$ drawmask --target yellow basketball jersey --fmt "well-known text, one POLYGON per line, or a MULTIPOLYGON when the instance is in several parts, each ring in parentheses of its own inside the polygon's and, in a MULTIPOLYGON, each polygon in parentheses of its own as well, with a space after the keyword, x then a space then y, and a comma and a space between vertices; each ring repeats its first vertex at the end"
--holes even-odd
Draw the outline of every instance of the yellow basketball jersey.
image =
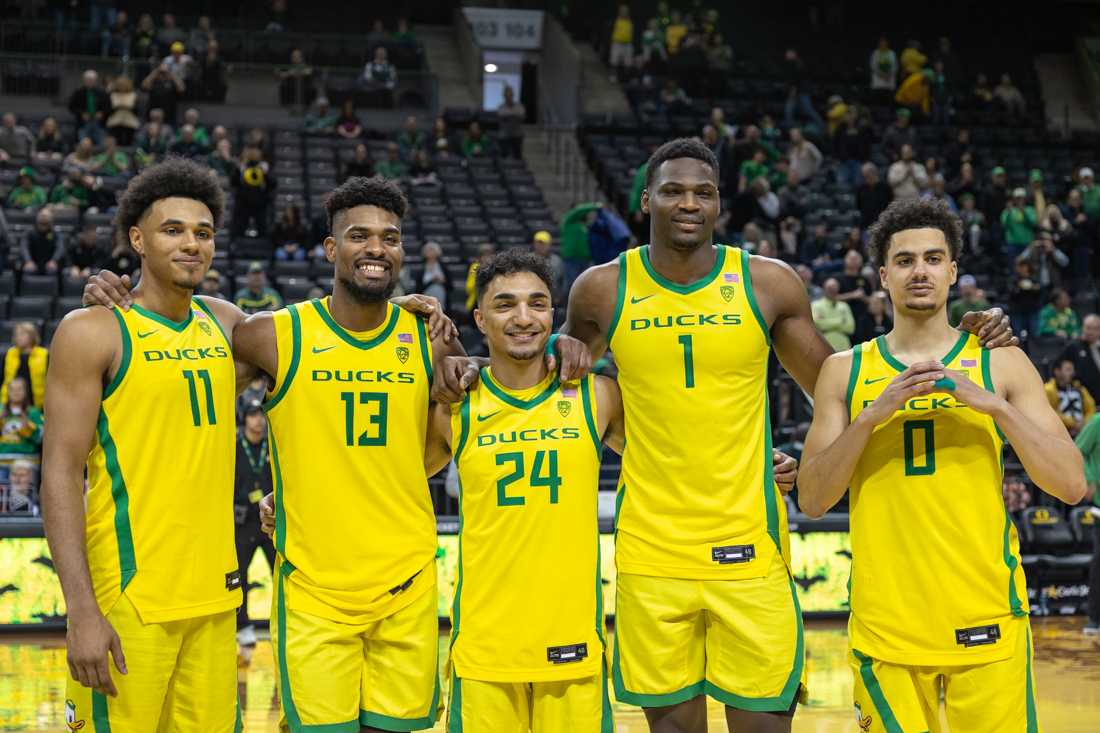
POLYGON ((753 296, 747 251, 716 244, 714 269, 699 281, 682 287, 665 279, 650 265, 648 245, 620 254, 616 312, 609 330, 609 343, 618 366, 625 413, 626 438, 616 520, 616 561, 620 572, 690 579, 725 579, 763 577, 779 547, 786 557, 787 527, 784 503, 773 479, 767 389, 767 367, 771 337, 753 296))
POLYGON ((212 313, 196 298, 186 319, 177 323, 134 304, 129 311, 112 310, 120 326, 123 351, 118 371, 104 392, 97 425, 96 440, 87 460, 88 478, 86 537, 89 568, 99 607, 107 614, 124 592, 145 623, 157 623, 206 615, 236 608, 241 602, 240 577, 234 545, 233 494, 236 436, 235 412, 236 378, 230 343, 212 313))
POLYGON ((293 305, 274 313, 278 350, 278 372, 267 409, 276 506, 275 545, 287 577, 286 603, 290 608, 344 623, 365 623, 386 616, 413 601, 430 584, 414 582, 434 556, 436 548, 435 519, 423 463, 432 368, 429 343, 422 320, 391 304, 384 324, 370 332, 349 332, 335 322, 326 298, 293 305))
MULTIPOLYGON (((853 648, 875 659, 906 665, 972 665, 1010 656, 1021 624, 1011 622, 1028 613, 1026 584, 1019 558, 1019 537, 1002 501, 1002 437, 992 417, 976 412, 944 391, 913 399, 874 431, 849 484, 852 554, 850 638, 853 648)), ((890 354, 884 336, 855 347, 847 394, 851 420, 876 398, 906 366, 890 354)), ((942 361, 946 368, 966 373, 971 380, 993 392, 988 351, 980 347, 977 337, 964 333, 942 361)))
POLYGON ((506 682, 531 682, 581 678, 598 674, 604 650, 597 505, 601 441, 597 434, 594 377, 589 376, 577 384, 560 384, 553 373, 531 390, 511 391, 496 383, 486 367, 478 384, 453 413, 454 454, 461 482, 459 572, 452 613, 452 660, 460 678, 506 682))

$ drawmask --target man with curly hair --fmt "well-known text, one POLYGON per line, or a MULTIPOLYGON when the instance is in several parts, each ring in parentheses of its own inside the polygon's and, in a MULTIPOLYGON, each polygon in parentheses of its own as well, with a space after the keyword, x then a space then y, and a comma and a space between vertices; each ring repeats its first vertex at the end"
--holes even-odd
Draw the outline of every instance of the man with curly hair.
POLYGON ((226 205, 214 173, 183 159, 170 159, 133 178, 120 202, 116 221, 119 236, 125 238, 140 258, 142 275, 129 310, 93 307, 69 313, 54 336, 44 408, 52 424, 45 437, 42 494, 50 551, 62 585, 68 613, 67 659, 71 676, 66 695, 76 720, 90 720, 95 730, 154 731, 171 724, 177 731, 230 732, 240 725, 236 694, 235 611, 242 599, 233 539, 232 499, 235 438, 234 407, 236 374, 227 329, 235 316, 222 303, 193 296, 212 261, 215 234, 226 205), (86 463, 89 489, 83 492, 86 463), (118 673, 110 672, 108 654, 118 673))
POLYGON ((974 335, 956 330, 948 322, 946 304, 962 243, 962 224, 941 200, 909 200, 892 202, 869 232, 882 283, 894 305, 894 327, 889 333, 827 358, 816 383, 814 419, 806 441, 799 481, 799 505, 808 516, 819 517, 849 492, 853 564, 849 632, 855 703, 861 730, 879 732, 939 730, 940 700, 944 699, 949 729, 979 733, 1038 732, 1026 587, 1016 531, 1002 501, 1003 445, 1008 440, 1031 480, 1046 492, 1071 505, 1086 494, 1082 458, 1047 399, 1036 368, 1018 347, 984 349, 974 335))

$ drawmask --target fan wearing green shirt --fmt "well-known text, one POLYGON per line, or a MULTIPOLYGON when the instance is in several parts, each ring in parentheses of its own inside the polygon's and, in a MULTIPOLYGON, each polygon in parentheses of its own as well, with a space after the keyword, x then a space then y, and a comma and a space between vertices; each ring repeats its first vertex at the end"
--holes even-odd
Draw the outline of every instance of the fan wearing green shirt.
POLYGON ((757 146, 754 150, 751 158, 741 163, 738 187, 738 192, 742 192, 746 191, 753 181, 760 177, 767 177, 771 171, 766 163, 767 155, 766 151, 761 146, 757 146))
POLYGON ((20 169, 16 186, 10 191, 6 203, 6 208, 19 209, 30 209, 39 207, 47 203, 47 195, 45 189, 35 183, 35 172, 33 168, 27 166, 20 169))
POLYGON ((969 274, 960 276, 958 280, 959 292, 959 298, 951 302, 948 308, 949 324, 956 328, 963 317, 967 312, 980 312, 991 307, 983 291, 978 288, 975 277, 969 274))
POLYGON ((106 136, 104 140, 104 146, 102 152, 93 157, 90 170, 98 174, 108 176, 119 176, 131 172, 131 159, 124 151, 118 149, 116 139, 112 136, 106 136))
POLYGON ((1014 190, 1001 215, 1001 222, 1004 232, 1004 238, 1008 254, 1013 260, 1021 254, 1031 243, 1035 236, 1037 217, 1035 207, 1026 205, 1027 192, 1024 188, 1019 187, 1014 190))
POLYGON ((1070 295, 1063 289, 1057 288, 1051 292, 1049 302, 1040 310, 1038 336, 1057 336, 1067 339, 1078 339, 1081 334, 1081 323, 1079 317, 1071 307, 1070 295))
POLYGON ((279 294, 266 284, 266 277, 263 264, 257 261, 251 263, 248 269, 246 285, 237 291, 234 301, 237 306, 247 314, 251 314, 263 311, 275 311, 283 307, 283 301, 279 294))
MULTIPOLYGON (((564 284, 566 294, 571 288, 572 284, 581 273, 591 265, 591 257, 588 241, 588 228, 591 214, 602 207, 603 203, 581 203, 570 210, 564 215, 560 227, 560 253, 564 262, 565 280, 564 284)), ((644 163, 640 168, 645 169, 644 163)))

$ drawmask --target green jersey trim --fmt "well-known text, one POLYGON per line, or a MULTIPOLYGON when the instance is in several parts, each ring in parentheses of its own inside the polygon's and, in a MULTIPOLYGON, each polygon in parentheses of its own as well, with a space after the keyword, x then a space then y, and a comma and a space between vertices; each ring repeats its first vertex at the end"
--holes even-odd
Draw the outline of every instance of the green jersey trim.
POLYGON ((742 275, 744 282, 745 293, 754 316, 762 331, 768 345, 771 346, 772 342, 770 331, 762 314, 759 308, 754 292, 750 270, 750 254, 745 250, 741 250, 741 261, 742 275))
MULTIPOLYGON (((886 342, 885 335, 876 338, 876 343, 883 358, 892 368, 899 372, 905 371, 909 366, 896 359, 889 350, 888 346, 886 342)), ((955 359, 965 346, 970 336, 970 333, 962 332, 951 349, 945 356, 940 359, 941 363, 946 367, 955 359)))
POLYGON ((117 320, 121 334, 122 353, 118 369, 111 381, 104 390, 101 401, 105 401, 115 392, 122 382, 129 368, 132 354, 132 340, 126 323, 119 309, 115 308, 112 312, 117 320))
POLYGON ((321 318, 337 336, 350 345, 363 350, 371 349, 385 341, 390 335, 396 326, 400 311, 400 307, 389 303, 390 313, 383 329, 378 335, 366 341, 358 339, 336 322, 329 311, 318 299, 310 301, 321 318))
POLYGON ((426 327, 423 320, 417 317, 416 322, 419 344, 426 375, 429 387, 432 385, 434 376, 429 341, 427 336, 426 327))
POLYGON ((285 396, 296 374, 299 365, 301 352, 301 324, 297 305, 292 305, 286 309, 291 321, 291 334, 292 338, 291 361, 279 390, 263 405, 265 412, 270 412, 285 396))
POLYGON ((549 384, 540 394, 528 400, 521 400, 508 393, 505 388, 494 381, 488 367, 483 367, 480 373, 482 384, 495 396, 507 405, 521 409, 528 410, 538 406, 556 392, 560 386, 560 381, 556 375, 549 384))
POLYGON ((628 261, 627 252, 622 252, 618 257, 619 270, 617 278, 617 291, 615 308, 613 314, 607 333, 607 342, 610 347, 610 345, 619 322, 621 316, 625 301, 627 286, 627 263, 628 261))
POLYGON ((873 659, 852 648, 852 653, 860 663, 859 672, 863 683, 878 713, 886 733, 904 733, 884 694, 880 684, 873 672, 873 659))
POLYGON ((137 313, 159 324, 167 327, 178 333, 182 333, 192 321, 194 313, 193 309, 189 308, 187 317, 182 320, 177 322, 134 303, 131 307, 137 313))
POLYGON ((851 420, 851 413, 854 393, 858 383, 858 378, 861 368, 863 344, 859 344, 852 348, 852 362, 851 362, 849 379, 846 392, 846 402, 848 409, 849 420, 851 420))
POLYGON ((111 494, 115 510, 114 523, 119 558, 120 580, 120 591, 124 591, 136 573, 137 569, 132 530, 129 515, 129 503, 127 487, 120 468, 116 445, 110 432, 108 416, 101 406, 97 426, 97 438, 105 457, 105 466, 111 482, 111 494))
POLYGON ((595 398, 595 396, 590 388, 590 383, 593 377, 585 377, 581 382, 581 394, 585 420, 596 451, 597 460, 602 459, 602 441, 600 437, 595 423, 592 402, 595 398))
POLYGON ((453 459, 457 466, 470 434, 470 396, 468 392, 464 397, 460 410, 460 434, 455 444, 453 459))
POLYGON ((649 244, 640 247, 640 258, 645 269, 650 278, 660 286, 675 293, 684 295, 696 292, 713 282, 723 268, 727 249, 724 245, 712 245, 715 255, 715 262, 710 272, 701 279, 685 285, 681 285, 673 282, 660 275, 652 266, 649 256, 649 244))
POLYGON ((214 323, 232 351, 232 342, 226 333, 220 322, 213 312, 204 301, 197 297, 193 297, 192 300, 214 323))

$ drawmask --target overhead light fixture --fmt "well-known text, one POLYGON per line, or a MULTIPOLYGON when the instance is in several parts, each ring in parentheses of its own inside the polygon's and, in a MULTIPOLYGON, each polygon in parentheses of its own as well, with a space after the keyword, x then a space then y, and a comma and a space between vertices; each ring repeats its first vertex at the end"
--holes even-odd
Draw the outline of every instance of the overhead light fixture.
POLYGON ((487 73, 495 73, 498 69, 497 65, 493 63, 486 63, 483 70, 487 73))

